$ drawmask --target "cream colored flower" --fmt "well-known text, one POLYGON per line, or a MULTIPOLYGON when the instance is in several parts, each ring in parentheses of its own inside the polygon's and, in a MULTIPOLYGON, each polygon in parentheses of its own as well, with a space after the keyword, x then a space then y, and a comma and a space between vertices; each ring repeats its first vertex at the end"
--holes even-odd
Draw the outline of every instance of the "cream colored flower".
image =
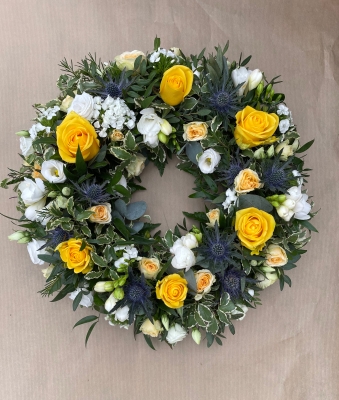
POLYGON ((60 106, 60 110, 64 112, 67 112, 72 103, 74 99, 75 98, 68 95, 67 95, 62 102, 60 106))
POLYGON ((219 225, 220 211, 219 209, 213 209, 206 213, 206 214, 209 220, 209 222, 205 224, 210 227, 213 227, 217 221, 218 225, 219 225))
POLYGON ((197 294, 195 297, 196 301, 200 300, 203 296, 205 294, 209 293, 211 290, 212 285, 213 285, 216 280, 215 276, 208 270, 207 269, 203 269, 194 273, 196 281, 197 289, 197 294))
POLYGON ((93 211, 93 213, 89 218, 90 221, 95 223, 102 224, 108 224, 110 223, 112 218, 111 215, 111 204, 107 203, 104 203, 104 204, 93 206, 89 208, 89 211, 93 211))
POLYGON ((278 267, 283 266, 288 262, 288 258, 284 249, 278 245, 274 244, 270 244, 267 249, 266 252, 266 256, 265 265, 269 267, 278 267))
POLYGON ((112 133, 109 135, 110 139, 112 142, 123 141, 124 137, 123 133, 120 130, 114 129, 112 133))
POLYGON ((140 327, 140 331, 145 335, 148 335, 152 337, 157 337, 162 330, 163 330, 161 323, 159 320, 155 320, 154 323, 154 324, 148 319, 146 319, 142 324, 140 327))
POLYGON ((264 289, 270 286, 275 283, 278 279, 278 276, 276 272, 275 268, 268 267, 264 267, 260 270, 264 273, 256 273, 255 278, 258 282, 256 284, 259 288, 264 289))
POLYGON ((128 173, 129 176, 139 176, 142 172, 145 166, 145 162, 146 158, 141 154, 136 154, 134 159, 127 165, 126 169, 128 173))
POLYGON ((189 141, 196 141, 204 139, 207 135, 208 131, 208 125, 204 122, 194 121, 183 125, 184 132, 183 136, 184 140, 189 141))
POLYGON ((259 188, 263 187, 263 185, 260 181, 258 174, 254 171, 248 168, 243 170, 242 170, 236 177, 234 181, 235 191, 239 194, 244 194, 259 188))
POLYGON ((51 274, 51 271, 52 273, 54 267, 53 265, 49 265, 46 269, 42 269, 41 272, 42 272, 45 279, 48 279, 51 274))
POLYGON ((137 57, 141 55, 144 60, 146 58, 145 54, 142 51, 134 50, 130 52, 124 52, 121 54, 115 57, 115 61, 117 66, 120 70, 126 69, 127 70, 133 70, 134 68, 134 63, 137 57))
POLYGON ((289 157, 293 156, 295 151, 298 149, 299 143, 298 139, 295 139, 293 143, 290 146, 289 141, 290 140, 286 140, 279 144, 275 149, 275 153, 278 154, 281 150, 282 152, 279 158, 283 161, 286 161, 288 158, 289 157))
POLYGON ((159 273, 160 269, 160 263, 158 259, 156 258, 147 258, 143 257, 139 262, 139 269, 146 279, 155 279, 156 275, 159 273))

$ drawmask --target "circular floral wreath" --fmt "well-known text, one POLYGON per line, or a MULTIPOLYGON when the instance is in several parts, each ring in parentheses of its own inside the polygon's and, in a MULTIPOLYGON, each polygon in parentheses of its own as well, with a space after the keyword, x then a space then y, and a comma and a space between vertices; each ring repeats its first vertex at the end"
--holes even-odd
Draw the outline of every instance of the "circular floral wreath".
POLYGON ((1 187, 13 184, 18 196, 18 209, 23 215, 16 224, 23 228, 8 237, 26 245, 32 262, 41 266, 45 261, 49 266, 42 271, 47 283, 40 293, 44 296, 56 294, 52 302, 68 296, 73 300, 73 311, 79 306, 91 307, 100 314, 83 317, 75 326, 91 322, 86 338, 86 343, 102 313, 109 324, 127 328, 134 323, 134 335, 142 333, 149 346, 153 348, 152 337, 172 346, 190 333, 198 345, 204 332, 209 347, 214 341, 221 346, 226 327, 234 334, 234 319, 242 320, 248 310, 260 304, 260 291, 277 281, 291 285, 291 280, 285 273, 294 267, 315 228, 308 222, 315 214, 303 188, 308 171, 297 154, 307 151, 313 141, 299 147, 299 136, 282 93, 275 93, 276 77, 269 82, 259 69, 250 70, 246 67, 251 57, 231 63, 225 56, 228 46, 215 48, 216 54, 186 56, 177 48, 166 50, 160 47, 160 40, 156 37, 153 51, 147 55, 139 51, 125 52, 109 63, 98 61, 90 54, 76 66, 63 59, 61 66, 63 73, 57 81, 61 96, 44 105, 35 104, 37 116, 31 129, 18 132, 24 162, 19 172, 11 170, 1 187), (192 213, 184 212, 185 216, 196 221, 191 230, 187 228, 186 219, 172 231, 151 233, 157 227, 146 214, 145 201, 131 202, 132 193, 143 189, 139 175, 150 161, 163 173, 167 160, 175 153, 179 159, 178 168, 194 176, 195 188, 191 198, 203 198, 208 206, 205 211, 192 213))

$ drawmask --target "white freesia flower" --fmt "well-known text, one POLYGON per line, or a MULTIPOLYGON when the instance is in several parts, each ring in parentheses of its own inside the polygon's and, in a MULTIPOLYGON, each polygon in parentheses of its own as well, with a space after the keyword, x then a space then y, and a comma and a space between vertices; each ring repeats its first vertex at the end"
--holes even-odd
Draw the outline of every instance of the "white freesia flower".
POLYGON ((290 140, 286 140, 282 142, 276 147, 275 152, 277 154, 281 151, 280 159, 285 162, 288 158, 289 157, 293 156, 294 152, 297 150, 299 143, 298 139, 295 139, 293 143, 290 146, 289 141, 290 140))
POLYGON ((140 113, 142 116, 137 124, 137 128, 139 132, 143 135, 143 139, 144 143, 148 145, 152 148, 158 146, 159 142, 158 135, 161 130, 161 125, 163 121, 155 112, 153 108, 146 108, 148 109, 143 109, 140 113))
POLYGON ((166 339, 169 344, 174 344, 178 342, 183 340, 187 335, 187 333, 186 329, 177 323, 174 326, 170 327, 167 334, 166 339))
POLYGON ((256 88, 262 80, 263 76, 262 72, 258 69, 254 69, 256 70, 251 71, 249 76, 248 79, 248 91, 250 91, 256 88))
POLYGON ((33 142, 32 138, 28 137, 29 138, 24 137, 20 137, 20 149, 22 153, 23 156, 26 157, 34 153, 34 150, 32 146, 32 142, 33 142))
POLYGON ((44 249, 40 250, 39 249, 46 244, 46 241, 40 240, 32 239, 32 241, 27 244, 27 250, 31 259, 32 263, 40 265, 43 265, 44 263, 45 262, 38 258, 38 255, 47 254, 48 254, 44 249))
POLYGON ((263 77, 262 72, 258 69, 251 71, 244 67, 240 67, 234 70, 233 69, 231 76, 235 87, 242 84, 238 91, 240 96, 249 91, 254 89, 258 86, 261 81, 263 77))
POLYGON ((127 305, 123 307, 118 309, 114 312, 116 320, 120 321, 121 322, 125 322, 129 317, 129 308, 127 305))
POLYGON ((34 181, 32 180, 24 177, 24 181, 19 184, 18 189, 21 193, 21 198, 25 205, 27 206, 32 205, 40 200, 46 195, 47 191, 43 182, 40 178, 36 178, 34 183, 34 181))
POLYGON ((80 95, 76 95, 73 100, 72 103, 68 109, 68 114, 72 111, 76 112, 79 115, 88 120, 92 119, 94 108, 94 102, 93 97, 89 94, 85 92, 84 92, 80 95))
POLYGON ((301 186, 295 187, 297 186, 294 186, 287 190, 288 194, 286 196, 287 199, 292 199, 295 203, 295 205, 293 209, 294 214, 294 218, 301 220, 306 220, 310 219, 310 216, 308 215, 311 210, 311 206, 308 202, 307 204, 308 196, 309 195, 301 193, 301 186))
POLYGON ((113 309, 117 302, 117 300, 112 293, 108 298, 106 301, 104 306, 106 311, 109 312, 113 309))
POLYGON ((25 211, 25 217, 30 220, 33 221, 37 221, 39 220, 39 216, 37 213, 37 212, 42 210, 45 206, 46 202, 46 197, 43 198, 35 203, 27 207, 25 211))
POLYGON ((236 202, 238 197, 237 196, 235 189, 228 188, 226 191, 226 198, 222 205, 224 208, 225 209, 229 210, 230 207, 236 202))
POLYGON ((171 262, 173 267, 176 269, 185 269, 185 271, 188 271, 191 267, 195 265, 196 261, 193 251, 188 248, 184 246, 177 246, 175 250, 174 256, 171 262))
POLYGON ((199 158, 198 163, 199 169, 200 169, 202 173, 207 174, 213 173, 218 165, 221 159, 221 157, 219 153, 214 150, 210 148, 210 149, 205 150, 201 156, 199 158))
POLYGON ((60 161, 56 160, 47 160, 42 163, 41 169, 41 173, 46 180, 52 183, 61 183, 65 182, 67 178, 66 177, 64 173, 64 165, 65 164, 60 161))
MULTIPOLYGON (((81 306, 87 307, 87 308, 92 306, 93 302, 93 296, 91 292, 89 294, 85 294, 83 293, 81 300, 79 304, 81 306)), ((77 288, 75 291, 71 292, 69 298, 72 300, 76 299, 75 298, 81 290, 80 288, 77 288)))
POLYGON ((290 121, 287 119, 283 119, 285 120, 281 120, 279 124, 279 129, 282 134, 283 134, 287 132, 290 126, 290 121))
POLYGON ((280 115, 284 115, 288 116, 290 113, 288 107, 287 108, 284 104, 280 104, 278 105, 277 114, 280 115))
POLYGON ((277 212, 280 217, 284 220, 288 222, 293 217, 294 213, 293 211, 286 206, 285 205, 281 205, 277 208, 277 212))
POLYGON ((187 233, 186 235, 181 238, 183 246, 187 247, 188 249, 192 249, 198 247, 198 242, 194 234, 190 233, 187 233))

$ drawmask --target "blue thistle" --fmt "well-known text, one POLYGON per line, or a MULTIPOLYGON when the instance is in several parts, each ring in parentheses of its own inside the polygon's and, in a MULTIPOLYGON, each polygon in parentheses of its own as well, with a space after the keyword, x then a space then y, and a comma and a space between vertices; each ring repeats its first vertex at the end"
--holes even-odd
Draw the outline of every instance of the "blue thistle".
POLYGON ((262 162, 262 181, 267 189, 273 192, 286 192, 290 185, 290 181, 293 180, 293 175, 290 168, 288 168, 292 158, 284 163, 280 162, 278 158, 279 154, 278 153, 278 157, 273 159, 264 159, 262 162))
POLYGON ((244 271, 234 268, 224 270, 222 274, 218 274, 220 280, 221 286, 221 293, 225 292, 229 294, 232 300, 242 298, 250 302, 252 297, 246 292, 242 292, 242 286, 241 282, 244 280, 249 283, 256 283, 257 280, 247 277, 244 271))
POLYGON ((67 241, 73 236, 72 232, 65 231, 60 227, 58 227, 48 232, 46 237, 47 241, 45 245, 44 245, 38 250, 48 247, 55 249, 60 243, 67 241))
POLYGON ((226 269, 230 265, 237 265, 233 259, 234 258, 241 258, 242 256, 235 250, 234 245, 234 240, 237 234, 228 235, 224 233, 220 233, 219 228, 217 222, 214 226, 214 230, 205 230, 203 236, 203 243, 197 248, 197 252, 200 257, 197 262, 207 261, 209 265, 209 269, 213 272, 220 272, 226 269))
POLYGON ((96 184, 95 178, 91 181, 87 181, 79 185, 78 183, 72 182, 74 186, 80 197, 80 201, 86 201, 90 206, 93 204, 101 204, 110 200, 112 196, 105 191, 106 182, 100 184, 96 184))
POLYGON ((244 169, 247 168, 250 163, 250 159, 245 165, 244 160, 239 157, 239 148, 237 151, 236 157, 232 158, 228 165, 229 166, 221 166, 218 170, 220 177, 217 181, 226 181, 227 186, 231 186, 234 184, 234 180, 239 173, 244 169))
POLYGON ((101 77, 96 77, 100 82, 102 86, 101 89, 92 90, 97 94, 100 95, 104 100, 109 96, 113 98, 121 98, 124 90, 132 83, 125 77, 125 69, 121 73, 119 78, 113 78, 108 72, 107 75, 108 81, 104 81, 101 77))
POLYGON ((135 319, 135 315, 143 313, 152 321, 153 321, 152 317, 153 305, 150 299, 151 295, 151 288, 147 284, 144 275, 138 276, 134 275, 132 268, 129 268, 128 274, 129 274, 127 283, 124 287, 124 297, 122 300, 118 301, 112 311, 113 312, 119 308, 123 307, 127 305, 129 308, 129 324, 131 325, 135 319))

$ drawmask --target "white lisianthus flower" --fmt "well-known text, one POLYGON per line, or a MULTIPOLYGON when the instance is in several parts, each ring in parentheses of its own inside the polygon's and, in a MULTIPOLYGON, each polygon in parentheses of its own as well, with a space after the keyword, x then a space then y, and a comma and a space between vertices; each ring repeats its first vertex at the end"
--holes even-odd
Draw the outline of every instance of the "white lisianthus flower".
POLYGON ((207 174, 213 173, 218 165, 221 159, 221 157, 219 153, 214 150, 210 148, 210 149, 205 150, 201 156, 199 158, 198 163, 199 169, 200 169, 202 173, 207 174))
POLYGON ((181 341, 187 336, 187 332, 186 329, 177 323, 175 325, 169 328, 166 338, 166 341, 170 344, 175 344, 180 341, 181 341))
POLYGON ((80 95, 76 95, 72 103, 68 109, 68 114, 72 111, 76 112, 77 114, 86 119, 89 120, 92 118, 94 109, 94 101, 93 97, 89 94, 85 92, 84 92, 80 95))
POLYGON ((158 134, 161 130, 161 125, 163 120, 156 114, 153 108, 148 108, 141 111, 142 116, 137 124, 137 128, 139 132, 143 135, 143 139, 144 143, 148 145, 149 147, 153 148, 157 147, 159 143, 158 134))
MULTIPOLYGON (((85 294, 83 293, 81 300, 79 304, 81 306, 87 307, 87 308, 92 306, 93 302, 93 296, 91 292, 89 294, 85 294)), ((71 292, 69 298, 72 300, 76 299, 75 298, 81 290, 80 288, 77 288, 75 291, 71 292)))
POLYGON ((43 182, 40 178, 36 178, 34 183, 34 181, 32 180, 24 177, 24 181, 19 184, 18 189, 21 193, 21 198, 25 205, 27 206, 32 205, 39 201, 46 195, 47 191, 43 182))
POLYGON ((277 114, 280 115, 284 115, 288 116, 290 113, 288 107, 287 108, 284 104, 280 104, 278 105, 277 114))
POLYGON ((181 238, 181 239, 183 246, 187 247, 188 249, 192 249, 198 247, 198 242, 194 234, 190 233, 187 233, 186 235, 181 238))
POLYGON ((230 206, 234 204, 237 200, 238 198, 235 189, 228 188, 226 191, 226 199, 222 204, 223 208, 229 210, 230 206))
POLYGON ((25 211, 25 217, 30 220, 33 221, 37 221, 40 219, 38 214, 37 213, 37 212, 42 210, 45 206, 46 202, 46 197, 43 198, 35 203, 27 207, 25 211))
POLYGON ((129 317, 129 307, 127 305, 121 308, 120 308, 114 312, 116 320, 120 321, 121 322, 125 322, 129 317))
POLYGON ((176 269, 185 269, 186 272, 193 266, 195 265, 196 261, 193 251, 188 248, 185 246, 177 246, 175 250, 174 256, 171 262, 172 266, 176 269))
POLYGON ((308 196, 309 195, 301 193, 301 186, 296 187, 296 186, 287 190, 288 194, 286 196, 287 199, 292 199, 295 203, 295 205, 293 209, 294 214, 294 218, 301 220, 306 220, 310 219, 310 216, 308 215, 311 210, 311 206, 308 202, 307 204, 308 196))
POLYGON ((67 178, 66 177, 64 173, 64 165, 65 164, 60 161, 56 160, 49 160, 43 162, 41 168, 41 173, 46 180, 52 183, 61 183, 65 182, 67 178))
POLYGON ((32 263, 40 265, 42 265, 45 263, 37 256, 39 255, 46 254, 50 254, 43 249, 42 250, 38 250, 47 243, 45 242, 47 241, 32 239, 32 241, 27 244, 27 250, 31 259, 32 263))
POLYGON ((287 132, 290 126, 290 121, 287 119, 283 119, 285 120, 281 120, 279 124, 279 129, 282 134, 283 134, 287 132))
POLYGON ((20 149, 22 153, 23 156, 26 157, 34 153, 34 150, 32 146, 32 142, 33 142, 32 138, 28 137, 29 138, 24 137, 20 137, 20 149))

